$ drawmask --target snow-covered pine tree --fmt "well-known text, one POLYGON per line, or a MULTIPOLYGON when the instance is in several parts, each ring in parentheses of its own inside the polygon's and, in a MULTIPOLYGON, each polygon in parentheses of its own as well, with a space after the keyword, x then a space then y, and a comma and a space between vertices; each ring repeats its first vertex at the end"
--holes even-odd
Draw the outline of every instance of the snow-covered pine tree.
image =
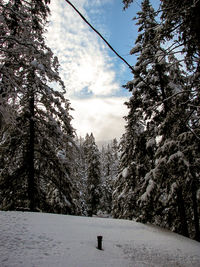
POLYGON ((169 39, 173 44, 171 50, 176 52, 177 46, 183 51, 184 61, 189 72, 188 76, 189 82, 187 88, 189 91, 189 99, 184 104, 188 111, 188 115, 184 119, 184 123, 188 130, 180 136, 179 140, 181 140, 181 145, 185 144, 183 151, 186 151, 185 155, 189 163, 189 173, 187 181, 190 180, 190 187, 187 182, 186 188, 188 186, 190 194, 186 193, 186 196, 190 197, 189 206, 191 207, 186 206, 186 211, 190 210, 192 216, 188 214, 187 218, 189 235, 194 237, 195 239, 200 240, 199 219, 200 221, 200 211, 199 180, 200 182, 198 163, 200 155, 199 151, 200 131, 200 86, 199 88, 200 80, 200 38, 199 34, 200 26, 200 1, 183 1, 180 6, 179 1, 174 1, 173 4, 166 0, 162 0, 161 2, 163 26, 164 32, 163 39, 169 39))
POLYGON ((108 144, 106 148, 105 147, 104 155, 105 153, 104 160, 104 168, 105 176, 111 176, 112 174, 112 169, 113 157, 110 145, 108 144))
POLYGON ((199 20, 199 3, 185 1, 180 5, 178 1, 172 2, 166 1, 162 1, 161 7, 163 10, 162 17, 162 25, 159 30, 159 34, 162 40, 171 42, 169 47, 166 52, 169 61, 168 76, 170 80, 169 87, 173 88, 170 103, 170 108, 160 128, 160 133, 162 137, 158 150, 155 156, 155 167, 149 176, 154 176, 159 183, 156 184, 160 191, 160 195, 156 200, 157 205, 154 206, 155 215, 152 222, 169 228, 177 232, 200 241, 199 220, 199 216, 200 212, 198 203, 199 199, 198 193, 199 191, 199 169, 197 164, 200 155, 197 148, 199 143, 199 108, 200 104, 199 91, 199 36, 197 36, 197 29, 200 25, 195 23, 199 20), (182 52, 182 61, 184 60, 187 72, 187 76, 182 72, 183 66, 180 65, 178 60, 173 56, 177 54, 178 50, 182 52))
MULTIPOLYGON (((199 82, 198 64, 196 60, 190 61, 194 55, 193 51, 189 56, 187 48, 185 49, 186 53, 185 62, 190 72, 186 74, 182 71, 182 67, 174 56, 177 52, 174 48, 174 44, 165 50, 155 45, 160 43, 159 39, 168 40, 174 37, 173 27, 170 29, 169 25, 173 25, 166 19, 162 25, 153 26, 148 29, 140 25, 142 21, 142 17, 140 16, 139 24, 140 26, 139 31, 145 29, 144 33, 151 31, 152 42, 142 47, 154 51, 155 47, 157 50, 156 54, 151 55, 156 61, 152 62, 150 55, 144 56, 145 50, 141 51, 141 44, 137 42, 139 40, 147 40, 145 35, 138 37, 136 45, 131 51, 131 53, 140 52, 144 60, 148 58, 150 64, 145 72, 141 72, 142 68, 137 61, 133 82, 130 82, 126 85, 133 90, 137 90, 138 81, 147 82, 150 88, 156 88, 155 92, 149 95, 145 99, 141 94, 137 99, 137 94, 133 94, 132 100, 134 104, 128 106, 135 108, 134 112, 127 117, 129 128, 128 127, 123 142, 125 144, 122 155, 121 162, 122 170, 117 181, 113 208, 115 217, 121 211, 122 217, 127 214, 130 206, 126 207, 123 203, 127 196, 133 195, 134 204, 132 204, 133 210, 131 214, 140 220, 145 221, 149 221, 168 228, 182 234, 199 240, 199 168, 197 163, 199 159, 199 97, 197 101, 199 94, 199 82), (141 155, 142 148, 136 144, 137 136, 133 135, 138 121, 134 115, 137 111, 141 111, 145 116, 143 121, 142 115, 138 116, 140 122, 145 122, 144 131, 146 137, 154 133, 154 137, 150 139, 146 142, 147 154, 149 149, 151 154, 150 161, 151 165, 148 171, 141 176, 134 176, 137 183, 143 176, 143 182, 138 186, 134 186, 133 192, 130 191, 131 186, 128 185, 130 169, 130 166, 127 173, 127 162, 131 154, 129 149, 131 141, 135 144, 135 148, 140 147, 138 151, 141 155), (159 116, 155 117, 156 111, 149 118, 146 116, 148 108, 153 109, 149 101, 147 110, 143 108, 147 98, 149 100, 154 100, 159 116), (141 70, 138 75, 145 74, 137 80, 137 69, 141 70), (172 32, 171 36, 164 33, 172 32), (134 124, 130 122, 135 118, 134 124), (167 55, 167 59, 165 63, 165 55, 167 55), (137 101, 141 102, 137 107, 137 101), (152 97, 157 95, 157 99, 152 97), (153 31, 157 32, 156 36, 153 31)), ((131 157, 134 158, 135 170, 141 165, 138 161, 137 153, 131 157)), ((180 47, 180 42, 183 36, 174 42, 180 47)), ((164 9, 166 13, 171 9, 164 9)), ((143 153, 142 163, 145 159, 143 153)), ((143 11, 145 1, 143 1, 143 11)), ((170 6, 175 3, 170 2, 170 6)), ((174 8, 172 12, 177 12, 174 8)), ((143 16, 149 19, 147 15, 143 16)))
MULTIPOLYGON (((199 13, 200 7, 199 1, 183 1, 180 6, 179 0, 173 2, 162 0, 161 2, 162 16, 161 14, 162 21, 161 36, 163 40, 170 41, 170 46, 167 50, 167 53, 172 55, 177 53, 178 50, 182 52, 182 60, 185 64, 185 69, 187 72, 187 77, 178 89, 176 93, 173 97, 173 106, 176 107, 167 119, 163 124, 166 130, 170 125, 170 135, 165 129, 161 144, 162 145, 157 154, 162 159, 168 155, 169 159, 164 165, 173 181, 170 188, 171 192, 165 202, 169 201, 173 202, 164 214, 170 219, 161 221, 169 223, 167 227, 200 241, 200 233, 199 222, 200 216, 199 193, 199 170, 198 163, 200 155, 198 147, 200 138, 199 119, 200 102, 199 77, 200 79, 199 68, 200 39, 198 34, 200 17, 199 13)), ((175 77, 181 76, 176 74, 184 67, 181 66, 175 67, 179 64, 176 58, 172 66, 171 79, 173 82, 175 77)))
POLYGON ((80 137, 75 139, 76 145, 76 147, 72 147, 72 151, 70 152, 74 153, 74 157, 73 155, 74 161, 72 162, 73 170, 74 180, 76 183, 77 187, 79 191, 79 204, 76 206, 79 206, 81 215, 83 215, 87 216, 87 206, 86 202, 87 190, 87 172, 86 159, 84 153, 84 138, 80 137))
POLYGON ((117 174, 118 168, 118 144, 116 139, 115 138, 112 142, 105 147, 102 148, 101 155, 101 169, 102 169, 101 173, 102 179, 101 177, 102 183, 102 193, 101 204, 100 204, 102 212, 109 214, 111 213, 112 203, 112 196, 114 179, 115 179, 117 174))
POLYGON ((96 144, 95 141, 93 134, 91 133, 90 135, 86 134, 85 140, 83 144, 84 155, 86 163, 86 181, 87 187, 86 194, 87 214, 90 216, 94 215, 92 214, 97 214, 99 207, 101 195, 101 176, 100 157, 100 153, 96 144))
POLYGON ((188 93, 184 93, 186 85, 186 81, 179 67, 179 63, 175 58, 171 57, 167 66, 166 71, 168 83, 166 83, 165 89, 171 92, 171 96, 165 99, 168 103, 169 110, 168 110, 159 127, 157 139, 157 150, 154 156, 154 167, 146 174, 145 178, 144 193, 138 198, 138 203, 142 209, 141 215, 138 217, 142 220, 151 222, 166 227, 182 234, 188 236, 188 233, 186 225, 185 212, 185 200, 182 193, 182 185, 186 186, 187 174, 186 159, 181 151, 178 140, 178 136, 186 130, 184 119, 189 112, 183 106, 184 101, 187 101, 188 97, 188 93), (176 183, 177 195, 175 193, 175 185, 176 183), (147 215, 151 212, 151 218, 147 215), (150 206, 153 208, 149 211, 150 206), (178 91, 181 94, 177 94, 178 91), (172 190, 173 192, 173 198, 172 195, 172 190))
POLYGON ((71 125, 71 116, 69 115, 70 105, 69 101, 64 98, 64 94, 65 90, 64 85, 58 73, 59 64, 57 58, 53 56, 52 51, 47 47, 43 36, 44 28, 49 10, 46 4, 42 1, 14 1, 3 1, 0 6, 2 12, 1 21, 3 32, 1 51, 2 51, 1 80, 1 95, 3 100, 2 105, 5 111, 6 107, 13 108, 14 119, 11 125, 8 121, 7 130, 3 132, 0 151, 4 154, 3 165, 1 169, 0 186, 1 195, 0 198, 2 209, 15 209, 18 207, 27 207, 31 210, 40 209, 44 211, 67 213, 76 213, 76 206, 73 200, 76 196, 74 186, 71 180, 70 165, 71 161, 69 152, 71 148, 74 131, 71 125), (53 90, 51 86, 52 81, 58 84, 59 90, 53 90))
POLYGON ((167 103, 163 100, 168 96, 164 88, 166 81, 165 68, 165 54, 163 49, 161 48, 159 40, 155 41, 156 31, 158 24, 155 19, 154 10, 150 5, 148 0, 142 1, 142 11, 138 13, 138 18, 139 34, 136 41, 135 46, 130 52, 132 54, 138 53, 137 63, 134 68, 134 79, 127 83, 126 87, 132 92, 132 96, 126 104, 129 109, 129 113, 126 118, 127 124, 125 133, 122 140, 123 146, 121 154, 120 167, 120 172, 116 181, 115 188, 113 195, 113 213, 115 217, 131 218, 140 214, 140 209, 136 203, 141 193, 141 190, 145 182, 145 174, 153 167, 154 161, 153 159, 156 147, 156 137, 158 133, 158 129, 161 121, 167 111, 167 103))
MULTIPOLYGON (((184 66, 187 71, 187 75, 190 81, 190 87, 188 83, 187 90, 190 90, 190 95, 188 101, 188 105, 190 106, 191 114, 196 117, 196 120, 199 120, 200 95, 199 81, 200 79, 200 38, 199 34, 200 28, 200 5, 199 1, 191 0, 193 1, 185 1, 185 0, 180 3, 180 1, 176 0, 172 2, 167 0, 161 0, 161 10, 162 28, 160 32, 160 35, 163 41, 170 41, 170 45, 167 51, 171 54, 177 54, 177 51, 181 52, 181 59, 185 64, 184 66)), ((198 128, 195 124, 195 129, 191 128, 191 129, 198 139, 200 139, 198 128)), ((187 128, 191 126, 191 124, 187 124, 187 128)))
POLYGON ((111 145, 111 149, 113 157, 113 162, 112 167, 113 177, 115 177, 115 179, 118 172, 119 160, 119 147, 118 142, 116 138, 115 137, 112 141, 111 145))
POLYGON ((200 52, 200 38, 199 34, 200 30, 200 2, 195 0, 188 1, 186 0, 181 1, 179 0, 172 1, 168 0, 161 0, 161 6, 162 14, 161 16, 163 23, 162 35, 164 39, 173 40, 173 46, 171 46, 171 49, 176 49, 182 50, 185 54, 185 62, 188 68, 193 71, 196 69, 199 73, 200 64, 199 60, 200 52))
MULTIPOLYGON (((13 110, 11 105, 9 105, 11 101, 15 98, 17 92, 21 92, 23 90, 24 72, 23 74, 24 65, 24 61, 22 58, 22 54, 26 55, 28 50, 32 50, 37 54, 36 46, 38 41, 35 41, 35 45, 32 41, 33 39, 29 39, 31 33, 29 32, 30 26, 30 19, 28 23, 28 17, 31 13, 32 22, 32 26, 35 30, 44 31, 44 27, 40 26, 46 21, 49 11, 48 7, 46 3, 51 1, 40 1, 42 0, 34 1, 35 0, 30 1, 24 5, 24 0, 12 0, 10 1, 2 0, 0 4, 1 19, 0 22, 0 50, 1 54, 0 77, 0 112, 4 117, 4 119, 12 119, 5 115, 11 115, 13 110)), ((31 61, 29 59, 29 67, 31 61)))

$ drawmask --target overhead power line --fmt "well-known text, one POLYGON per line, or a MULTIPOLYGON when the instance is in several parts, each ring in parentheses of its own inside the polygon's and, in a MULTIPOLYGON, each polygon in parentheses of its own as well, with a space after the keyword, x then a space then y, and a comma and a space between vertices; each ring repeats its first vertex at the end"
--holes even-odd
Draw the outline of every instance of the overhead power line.
MULTIPOLYGON (((89 26, 94 32, 100 36, 100 37, 113 52, 128 66, 131 70, 134 75, 135 71, 133 67, 121 56, 117 53, 117 52, 109 43, 94 27, 90 24, 87 20, 79 11, 69 0, 65 0, 79 15, 89 26)), ((199 137, 196 134, 191 128, 188 124, 184 123, 186 126, 194 135, 199 141, 199 137)), ((141 75, 140 77, 141 79, 147 86, 151 87, 141 75)), ((181 121, 179 118, 177 119, 181 121)), ((138 3, 137 0, 136 2, 138 3)))
POLYGON ((65 0, 79 15, 89 26, 93 31, 97 33, 100 37, 113 52, 128 66, 132 71, 134 74, 134 70, 133 68, 123 57, 118 54, 118 53, 109 43, 101 34, 101 33, 98 32, 88 21, 80 12, 70 1, 66 0, 65 0))

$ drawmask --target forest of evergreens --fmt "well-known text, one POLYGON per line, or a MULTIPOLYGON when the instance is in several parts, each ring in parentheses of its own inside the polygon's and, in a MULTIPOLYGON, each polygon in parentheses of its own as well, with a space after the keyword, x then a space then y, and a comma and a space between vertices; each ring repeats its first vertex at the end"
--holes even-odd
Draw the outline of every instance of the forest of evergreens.
MULTIPOLYGON (((128 108, 125 131, 120 141, 115 139, 99 149, 92 133, 80 138, 77 137, 71 123, 72 118, 70 114, 71 106, 70 102, 65 96, 65 86, 59 74, 59 63, 52 51, 46 44, 44 36, 49 13, 49 1, 35 0, 3 0, 0 4, 0 210, 26 210, 90 216, 98 214, 108 214, 114 217, 152 223, 200 241, 200 90, 199 86, 200 82, 200 1, 160 0, 159 10, 154 10, 150 0, 141 0, 141 9, 134 20, 138 27, 138 35, 130 54, 138 57, 132 72, 134 78, 123 86, 132 94, 126 104, 128 108)), ((123 0, 125 9, 135 0, 123 0)))

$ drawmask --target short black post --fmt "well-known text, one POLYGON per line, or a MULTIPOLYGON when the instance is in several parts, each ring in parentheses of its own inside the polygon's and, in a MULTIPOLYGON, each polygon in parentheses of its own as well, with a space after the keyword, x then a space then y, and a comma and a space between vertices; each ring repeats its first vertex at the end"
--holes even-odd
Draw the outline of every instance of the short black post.
POLYGON ((103 236, 97 236, 97 238, 98 244, 97 249, 102 250, 102 242, 103 236))

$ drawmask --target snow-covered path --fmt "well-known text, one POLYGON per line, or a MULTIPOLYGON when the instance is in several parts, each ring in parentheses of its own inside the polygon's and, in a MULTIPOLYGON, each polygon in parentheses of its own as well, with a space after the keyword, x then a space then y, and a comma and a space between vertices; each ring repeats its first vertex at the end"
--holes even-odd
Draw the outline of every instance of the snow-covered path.
POLYGON ((162 229, 156 227, 140 224, 132 221, 96 218, 37 213, 19 212, 4 212, 0 211, 0 266, 3 267, 37 267, 41 266, 72 267, 119 267, 134 266, 138 267, 143 266, 166 266, 185 266, 200 267, 200 243, 162 229), (103 250, 97 250, 97 235, 103 235, 103 250))

